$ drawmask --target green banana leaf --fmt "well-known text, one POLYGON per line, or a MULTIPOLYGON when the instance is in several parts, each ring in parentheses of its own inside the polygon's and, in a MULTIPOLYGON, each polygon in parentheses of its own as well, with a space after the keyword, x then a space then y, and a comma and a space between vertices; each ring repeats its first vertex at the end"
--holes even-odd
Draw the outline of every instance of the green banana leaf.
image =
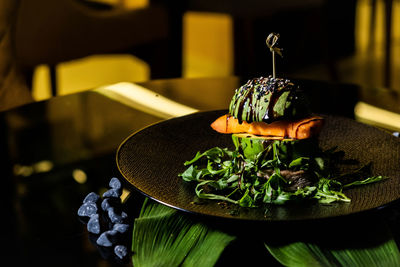
POLYGON ((255 251, 269 255, 272 262, 263 262, 263 266, 274 266, 278 263, 284 266, 328 266, 400 266, 400 253, 389 227, 379 217, 369 221, 359 220, 330 225, 320 225, 322 229, 308 228, 299 235, 293 234, 299 230, 286 233, 281 229, 274 229, 276 236, 272 238, 267 236, 269 230, 259 232, 259 236, 255 235, 253 244, 249 242, 241 242, 240 235, 235 236, 232 232, 227 233, 219 228, 212 227, 210 224, 202 223, 180 212, 150 200, 145 200, 139 216, 134 223, 132 245, 132 259, 134 267, 151 266, 214 266, 227 246, 235 241, 236 251, 231 249, 232 256, 253 257, 254 255, 241 255, 243 251, 255 251), (265 248, 260 250, 263 243, 265 248), (246 249, 239 247, 246 245, 246 249))
POLYGON ((389 267, 400 266, 400 252, 389 228, 380 218, 376 218, 369 221, 358 221, 346 226, 345 223, 338 223, 334 229, 321 226, 322 231, 316 230, 313 238, 307 238, 303 241, 281 242, 265 242, 265 246, 275 259, 285 266, 352 266, 366 266, 370 267, 377 266, 389 267), (324 231, 331 232, 324 235, 324 231))
POLYGON ((369 248, 341 249, 324 249, 315 244, 300 242, 296 242, 279 247, 276 247, 265 244, 270 253, 284 266, 365 266, 378 266, 391 267, 400 266, 399 252, 395 243, 392 239, 378 246, 369 248))
POLYGON ((206 267, 213 266, 218 260, 220 255, 224 249, 235 237, 209 227, 190 218, 173 209, 146 199, 144 203, 139 217, 134 221, 132 245, 132 259, 134 267, 157 266, 166 266, 170 267, 177 266, 191 266, 206 267))

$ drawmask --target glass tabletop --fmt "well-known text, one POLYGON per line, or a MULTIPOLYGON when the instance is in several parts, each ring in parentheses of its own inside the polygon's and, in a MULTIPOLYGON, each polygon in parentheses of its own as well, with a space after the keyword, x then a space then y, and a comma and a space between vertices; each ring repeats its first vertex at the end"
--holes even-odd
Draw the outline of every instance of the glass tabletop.
MULTIPOLYGON (((77 211, 85 195, 90 192, 104 192, 111 177, 119 175, 115 162, 115 154, 120 143, 132 133, 164 119, 119 102, 93 90, 80 93, 57 97, 0 113, 0 140, 2 155, 1 173, 3 182, 1 200, 3 209, 1 243, 1 254, 4 260, 11 260, 15 265, 68 266, 106 266, 115 264, 101 258, 97 250, 89 241, 85 227, 78 219, 77 211)), ((221 78, 173 79, 151 81, 139 84, 158 94, 198 110, 226 109, 234 90, 246 80, 236 77, 221 78)), ((312 109, 316 112, 354 118, 354 108, 362 95, 366 95, 359 86, 310 81, 298 81, 311 99, 312 109)), ((365 97, 367 102, 373 101, 373 97, 365 97)), ((390 95, 392 103, 394 98, 390 95)))

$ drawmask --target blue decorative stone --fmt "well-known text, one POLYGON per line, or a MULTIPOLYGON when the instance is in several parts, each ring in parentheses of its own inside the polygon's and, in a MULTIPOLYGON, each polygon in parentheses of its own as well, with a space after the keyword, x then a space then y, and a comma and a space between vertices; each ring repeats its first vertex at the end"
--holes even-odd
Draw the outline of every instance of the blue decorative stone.
POLYGON ((92 192, 88 194, 83 201, 83 203, 89 202, 96 203, 100 198, 101 197, 97 194, 93 192, 92 192))
POLYGON ((119 179, 115 177, 111 178, 111 179, 109 183, 109 186, 113 189, 121 190, 122 189, 122 185, 119 179))
POLYGON ((112 243, 113 236, 114 238, 117 233, 118 232, 114 230, 110 230, 102 233, 96 241, 97 245, 105 247, 109 247, 113 246, 113 241, 112 243))
POLYGON ((124 259, 127 255, 128 254, 128 250, 126 246, 122 245, 116 245, 114 249, 114 252, 116 256, 120 259, 124 259))
POLYGON ((120 197, 122 193, 121 189, 112 189, 114 188, 107 190, 103 195, 104 198, 108 197, 113 198, 118 198, 120 197))
POLYGON ((110 247, 112 246, 112 242, 109 239, 106 233, 107 232, 103 232, 99 237, 96 242, 97 244, 97 245, 105 247, 110 247))
POLYGON ((112 206, 110 203, 110 202, 109 198, 105 198, 105 200, 104 198, 101 204, 101 208, 104 212, 105 211, 112 206))
POLYGON ((111 207, 106 211, 108 212, 108 216, 112 223, 123 223, 126 218, 128 217, 126 213, 122 211, 120 214, 118 214, 116 213, 114 208, 112 207, 111 207))
POLYGON ((89 235, 97 245, 97 249, 99 250, 103 257, 108 258, 112 257, 115 261, 119 259, 123 261, 127 259, 129 251, 126 245, 127 241, 126 238, 130 229, 130 225, 127 222, 128 217, 127 213, 123 211, 123 206, 121 201, 122 189, 122 183, 118 178, 114 177, 110 179, 109 185, 109 189, 101 195, 91 192, 85 197, 82 204, 78 210, 78 214, 82 222, 86 224, 87 230, 93 235, 89 235))
POLYGON ((82 204, 78 210, 78 215, 82 217, 90 217, 95 214, 96 214, 98 209, 96 204, 92 202, 87 202, 83 204, 82 204))
POLYGON ((126 233, 129 228, 129 225, 128 224, 116 223, 113 226, 113 230, 114 230, 122 234, 126 233))
POLYGON ((91 233, 95 234, 99 234, 100 232, 100 227, 99 214, 95 214, 90 217, 90 218, 87 225, 87 230, 91 233))
POLYGON ((121 200, 118 198, 104 198, 101 204, 101 208, 103 211, 107 211, 110 207, 113 207, 118 209, 121 208, 121 200))

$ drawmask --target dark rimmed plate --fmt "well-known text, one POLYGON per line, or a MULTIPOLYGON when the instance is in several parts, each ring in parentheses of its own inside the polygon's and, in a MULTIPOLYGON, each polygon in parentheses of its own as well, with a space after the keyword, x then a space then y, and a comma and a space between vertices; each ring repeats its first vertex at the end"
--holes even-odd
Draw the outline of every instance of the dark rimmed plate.
POLYGON ((177 175, 185 170, 183 163, 193 157, 197 151, 203 151, 216 146, 234 148, 230 136, 217 133, 210 128, 210 123, 227 111, 210 111, 197 113, 164 121, 153 125, 131 135, 121 144, 117 152, 117 165, 124 178, 138 190, 147 196, 161 203, 177 209, 192 213, 217 217, 257 221, 286 221, 316 219, 335 217, 357 213, 382 207, 400 198, 400 140, 383 131, 347 118, 331 116, 326 116, 326 122, 319 138, 321 147, 325 149, 337 146, 339 150, 344 150, 347 159, 357 159, 362 164, 373 162, 372 169, 374 175, 383 175, 390 178, 381 182, 345 190, 345 194, 353 200, 349 203, 336 203, 329 205, 307 202, 300 204, 247 209, 234 206, 226 207, 215 201, 210 201, 200 204, 195 201, 194 184, 185 182, 177 175))

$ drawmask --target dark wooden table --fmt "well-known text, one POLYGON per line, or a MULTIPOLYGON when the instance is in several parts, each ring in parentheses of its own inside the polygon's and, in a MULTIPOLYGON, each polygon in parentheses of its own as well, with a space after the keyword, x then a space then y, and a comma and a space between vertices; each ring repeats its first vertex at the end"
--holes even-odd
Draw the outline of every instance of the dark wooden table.
MULTIPOLYGON (((84 196, 90 191, 98 191, 107 186, 109 179, 114 176, 120 177, 115 162, 115 153, 120 143, 131 133, 163 119, 143 112, 108 98, 94 90, 75 94, 57 97, 0 113, 0 143, 2 159, 1 166, 2 185, 0 194, 2 211, 1 222, 1 247, 0 254, 4 262, 11 262, 13 266, 30 265, 37 266, 105 266, 114 264, 102 259, 96 250, 88 240, 85 226, 78 220, 77 211, 84 196)), ((235 88, 246 80, 235 77, 221 78, 179 79, 149 81, 141 84, 159 94, 200 110, 226 109, 235 88)), ((353 118, 355 105, 361 98, 370 103, 377 103, 400 113, 399 109, 400 97, 384 90, 379 90, 374 93, 380 95, 378 99, 363 89, 354 85, 334 84, 312 81, 298 81, 311 99, 311 105, 315 112, 340 115, 353 118)))

